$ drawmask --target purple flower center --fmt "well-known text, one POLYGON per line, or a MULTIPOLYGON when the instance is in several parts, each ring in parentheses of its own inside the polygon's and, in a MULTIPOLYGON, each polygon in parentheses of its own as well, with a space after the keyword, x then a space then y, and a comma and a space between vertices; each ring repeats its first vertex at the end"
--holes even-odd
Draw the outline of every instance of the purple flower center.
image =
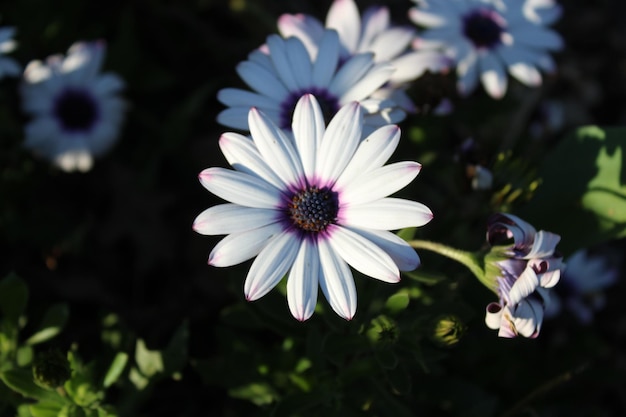
POLYGON ((337 112, 339 110, 340 106, 338 99, 326 90, 314 87, 311 88, 292 92, 289 95, 283 102, 281 106, 280 117, 280 126, 282 129, 291 130, 291 126, 293 115, 297 101, 305 94, 311 94, 315 96, 321 108, 325 123, 327 124, 337 112))
POLYGON ((478 48, 492 48, 500 43, 502 34, 504 30, 505 23, 501 15, 494 11, 489 9, 475 9, 463 17, 463 31, 466 37, 478 48))
POLYGON ((339 206, 337 193, 327 187, 319 188, 316 186, 309 186, 309 187, 294 194, 291 198, 287 206, 287 213, 292 224, 302 231, 310 233, 316 233, 325 230, 328 225, 336 221, 339 206))
POLYGON ((53 114, 58 119, 65 130, 72 131, 86 131, 91 129, 98 117, 99 109, 93 97, 89 92, 79 88, 67 88, 56 97, 53 108, 53 114))

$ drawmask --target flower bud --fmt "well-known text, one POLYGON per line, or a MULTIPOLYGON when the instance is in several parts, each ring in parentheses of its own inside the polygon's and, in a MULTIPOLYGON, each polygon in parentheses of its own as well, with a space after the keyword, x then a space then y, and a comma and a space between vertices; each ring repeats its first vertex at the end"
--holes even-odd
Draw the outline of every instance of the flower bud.
POLYGON ((69 363, 66 356, 57 349, 51 349, 38 355, 32 367, 34 380, 37 384, 45 388, 54 389, 64 384, 71 376, 70 364, 69 363))
POLYGON ((534 338, 538 335, 547 305, 549 301, 548 289, 557 284, 564 266, 561 255, 554 251, 560 239, 559 235, 542 230, 537 232, 534 227, 514 215, 498 213, 489 219, 487 230, 487 241, 492 247, 485 257, 485 281, 499 296, 499 301, 491 303, 487 306, 485 321, 488 327, 499 330, 499 337, 514 337, 518 335, 534 338))

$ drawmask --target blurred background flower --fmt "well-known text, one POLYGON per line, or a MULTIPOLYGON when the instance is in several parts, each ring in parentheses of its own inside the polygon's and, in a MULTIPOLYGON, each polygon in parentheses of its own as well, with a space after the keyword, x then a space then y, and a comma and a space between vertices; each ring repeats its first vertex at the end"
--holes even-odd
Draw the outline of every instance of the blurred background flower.
POLYGON ((560 17, 560 6, 553 2, 524 2, 505 0, 414 0, 416 6, 410 10, 410 18, 418 25, 425 28, 419 35, 416 45, 422 49, 444 50, 454 61, 458 78, 457 86, 460 93, 465 96, 472 93, 480 81, 489 95, 496 99, 502 98, 507 91, 508 81, 507 72, 527 86, 536 87, 541 84, 542 78, 539 70, 553 72, 557 68, 548 51, 559 51, 564 45, 559 33, 546 28, 560 17))
POLYGON ((26 66, 20 91, 22 96, 22 109, 31 116, 31 121, 26 125, 24 146, 30 149, 36 154, 48 159, 65 171, 89 171, 93 164, 93 158, 101 155, 109 150, 118 138, 125 114, 126 104, 119 94, 125 85, 120 77, 112 73, 99 74, 105 57, 106 46, 103 41, 76 43, 70 47, 66 56, 54 55, 47 58, 45 63, 38 60, 32 61, 26 66))

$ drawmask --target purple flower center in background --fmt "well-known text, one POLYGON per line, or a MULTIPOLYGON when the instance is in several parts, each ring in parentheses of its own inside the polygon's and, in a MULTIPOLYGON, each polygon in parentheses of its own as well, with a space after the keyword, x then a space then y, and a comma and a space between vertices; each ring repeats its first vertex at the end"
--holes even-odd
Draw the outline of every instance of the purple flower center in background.
POLYGON ((500 43, 502 34, 504 30, 504 22, 501 16, 495 11, 487 9, 475 9, 463 17, 463 31, 466 37, 470 39, 477 48, 491 48, 500 43))
POLYGON ((58 95, 55 101, 53 110, 54 116, 58 119, 65 130, 72 131, 87 131, 91 129, 98 117, 99 109, 92 95, 87 91, 77 88, 67 88, 58 95))
POLYGON ((325 123, 327 124, 337 112, 339 110, 340 106, 338 99, 326 90, 313 87, 309 89, 292 92, 283 102, 281 106, 280 117, 280 126, 282 129, 291 130, 291 126, 293 115, 297 101, 305 94, 311 94, 315 96, 321 108, 325 123))
POLYGON ((336 221, 339 206, 337 193, 327 187, 319 188, 316 186, 311 186, 294 194, 291 198, 287 206, 287 213, 292 224, 304 232, 320 232, 326 229, 328 225, 336 221))

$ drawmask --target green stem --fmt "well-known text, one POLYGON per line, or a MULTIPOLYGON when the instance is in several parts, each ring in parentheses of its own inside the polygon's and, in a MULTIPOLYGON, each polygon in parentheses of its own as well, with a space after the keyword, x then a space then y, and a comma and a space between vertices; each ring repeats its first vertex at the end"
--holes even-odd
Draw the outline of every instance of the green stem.
POLYGON ((486 280, 485 271, 480 258, 475 254, 470 252, 464 251, 436 242, 423 240, 413 240, 408 242, 411 247, 418 249, 423 249, 431 251, 456 261, 464 265, 484 284, 489 288, 493 287, 486 280))

